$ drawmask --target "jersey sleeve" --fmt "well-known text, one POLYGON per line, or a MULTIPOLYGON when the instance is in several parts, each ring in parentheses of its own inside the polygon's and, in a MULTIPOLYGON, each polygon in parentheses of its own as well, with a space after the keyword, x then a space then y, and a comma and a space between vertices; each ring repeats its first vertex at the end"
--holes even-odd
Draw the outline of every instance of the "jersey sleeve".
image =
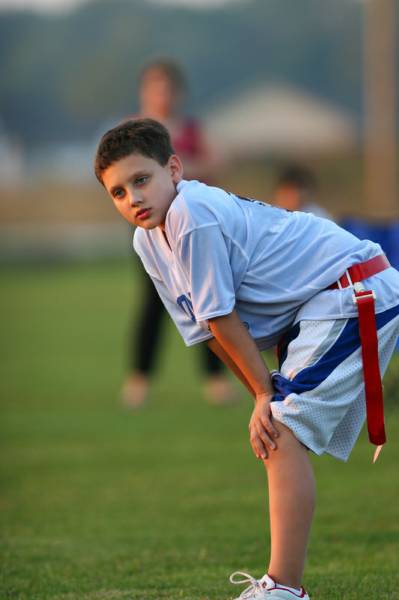
POLYGON ((184 294, 178 299, 178 303, 172 300, 165 284, 159 279, 151 278, 161 299, 165 307, 182 337, 186 346, 191 346, 212 338, 213 336, 205 324, 201 325, 196 322, 193 312, 190 298, 184 294))
POLYGON ((212 318, 229 314, 233 311, 235 304, 235 292, 233 275, 230 263, 231 242, 224 236, 219 225, 215 223, 196 228, 180 238, 177 250, 180 261, 189 283, 194 314, 197 322, 203 322, 212 318))
POLYGON ((134 248, 140 259, 147 273, 150 277, 162 302, 173 321, 183 339, 186 346, 191 346, 209 339, 213 337, 206 324, 198 324, 194 316, 190 297, 185 294, 176 299, 172 298, 168 288, 163 281, 158 269, 149 252, 146 252, 138 236, 134 235, 134 248))

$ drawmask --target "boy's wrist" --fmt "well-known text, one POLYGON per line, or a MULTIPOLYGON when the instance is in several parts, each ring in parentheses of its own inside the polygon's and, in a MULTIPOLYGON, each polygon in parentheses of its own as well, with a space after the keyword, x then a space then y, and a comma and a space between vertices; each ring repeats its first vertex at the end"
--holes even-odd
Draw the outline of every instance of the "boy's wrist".
POLYGON ((267 391, 257 392, 255 395, 255 403, 261 402, 270 401, 273 396, 274 392, 271 390, 272 391, 267 391))

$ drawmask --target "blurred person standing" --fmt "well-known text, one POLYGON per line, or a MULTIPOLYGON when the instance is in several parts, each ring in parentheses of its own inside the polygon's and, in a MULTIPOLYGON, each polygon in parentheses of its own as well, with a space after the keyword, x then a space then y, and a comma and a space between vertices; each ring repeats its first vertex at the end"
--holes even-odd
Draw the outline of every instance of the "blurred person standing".
MULTIPOLYGON (((158 59, 144 66, 139 77, 139 114, 130 115, 126 120, 147 117, 160 121, 168 129, 175 150, 184 159, 186 179, 203 179, 209 183, 214 168, 214 163, 200 124, 198 120, 184 115, 183 109, 187 88, 186 78, 179 66, 173 61, 166 59, 158 59)), ((165 309, 151 280, 140 265, 140 269, 143 283, 143 298, 139 315, 130 323, 128 355, 128 373, 122 389, 122 399, 125 405, 131 408, 137 408, 145 402, 150 391, 151 380, 154 374, 165 314, 165 309)), ((228 404, 235 399, 234 389, 226 375, 222 362, 205 346, 200 348, 200 356, 205 377, 205 395, 209 402, 216 404, 228 404)))
POLYGON ((306 168, 301 166, 292 164, 287 166, 281 170, 277 178, 274 188, 274 197, 273 202, 275 205, 290 211, 300 211, 314 214, 315 216, 332 219, 332 216, 322 207, 315 200, 318 190, 318 182, 313 172, 306 168))

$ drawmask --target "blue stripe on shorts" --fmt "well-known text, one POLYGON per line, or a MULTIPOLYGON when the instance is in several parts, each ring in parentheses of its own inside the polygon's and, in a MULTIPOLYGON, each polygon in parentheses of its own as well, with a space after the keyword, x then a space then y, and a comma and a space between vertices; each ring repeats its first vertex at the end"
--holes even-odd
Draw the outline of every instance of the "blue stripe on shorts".
MULTIPOLYGON (((359 333, 358 318, 350 318, 348 322, 331 348, 314 364, 301 370, 292 380, 285 378, 278 372, 273 372, 272 377, 273 385, 276 392, 271 401, 283 401, 290 393, 300 394, 314 389, 324 381, 334 370, 343 361, 360 347, 360 338, 359 333)), ((295 339, 300 333, 300 323, 298 323, 286 333, 282 341, 281 365, 283 363, 287 355, 288 344, 295 339)), ((378 330, 399 314, 399 305, 376 315, 376 324, 378 330)))

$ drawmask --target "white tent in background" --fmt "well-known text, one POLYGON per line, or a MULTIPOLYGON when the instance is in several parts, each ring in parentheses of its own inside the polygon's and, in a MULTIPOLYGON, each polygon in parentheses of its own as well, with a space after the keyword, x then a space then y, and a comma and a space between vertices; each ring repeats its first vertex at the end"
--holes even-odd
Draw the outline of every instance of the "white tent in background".
POLYGON ((301 90, 285 86, 263 86, 245 91, 231 100, 216 107, 206 115, 205 122, 210 138, 215 145, 231 156, 256 156, 271 152, 287 153, 326 152, 347 149, 353 146, 356 140, 356 129, 353 118, 349 114, 334 106, 301 90))

